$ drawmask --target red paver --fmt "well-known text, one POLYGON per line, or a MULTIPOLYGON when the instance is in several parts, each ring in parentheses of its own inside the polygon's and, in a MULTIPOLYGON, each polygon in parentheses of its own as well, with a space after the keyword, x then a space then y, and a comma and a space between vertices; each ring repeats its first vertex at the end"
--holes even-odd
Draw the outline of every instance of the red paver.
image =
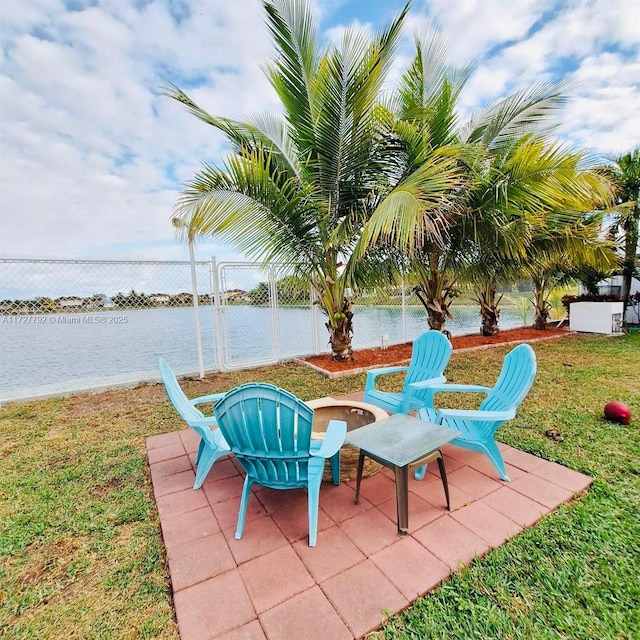
POLYGON ((149 437, 146 442, 146 446, 149 453, 152 450, 181 443, 179 432, 173 432, 169 433, 161 434, 149 437))
POLYGON ((454 570, 463 565, 469 564, 476 556, 480 556, 487 552, 490 547, 489 543, 480 538, 450 516, 446 515, 440 518, 414 533, 413 537, 444 563, 454 570))
POLYGON ((290 544, 288 540, 270 517, 265 516, 246 523, 241 540, 235 540, 236 526, 223 530, 230 548, 238 565, 270 552, 278 548, 290 544))
POLYGON ((528 527, 533 525, 544 515, 548 513, 548 509, 539 503, 505 486, 486 496, 481 501, 498 511, 523 527, 528 527))
POLYGON ((164 542, 167 549, 209 536, 220 532, 220 528, 209 506, 182 514, 177 514, 162 520, 162 530, 164 542))
POLYGON ((320 497, 318 542, 315 548, 308 547, 308 516, 306 491, 274 491, 255 484, 249 502, 243 539, 234 540, 244 473, 235 457, 222 458, 215 463, 201 490, 193 491, 195 454, 199 440, 194 431, 184 430, 147 439, 153 491, 157 501, 174 593, 174 600, 181 640, 220 638, 228 640, 356 639, 377 628, 385 619, 442 582, 451 572, 490 550, 589 486, 591 478, 499 443, 512 481, 504 484, 484 455, 448 445, 443 448, 453 511, 448 513, 437 465, 431 464, 424 481, 409 481, 409 536, 399 537, 397 531, 394 475, 387 469, 363 481, 359 505, 354 504, 355 481, 336 486, 323 482, 320 497))
MULTIPOLYGON (((168 476, 187 471, 194 470, 187 455, 183 453, 178 457, 174 457, 170 459, 166 459, 151 464, 151 473, 155 476, 168 476)), ((158 449, 157 451, 163 451, 166 449, 158 449)))
POLYGON ((353 634, 357 638, 382 624, 389 615, 384 612, 391 612, 400 611, 408 605, 409 601, 388 579, 375 565, 371 560, 367 560, 324 582, 320 586, 353 634))
MULTIPOLYGON (((222 530, 233 528, 234 532, 237 525, 240 501, 237 497, 223 502, 214 502, 211 506, 214 514, 222 530)), ((251 521, 264 516, 267 513, 254 494, 249 497, 245 518, 245 530, 251 521)))
MULTIPOLYGON (((408 501, 408 531, 412 532, 431 522, 442 515, 442 511, 431 504, 414 493, 409 492, 408 501)), ((397 502, 396 497, 381 504, 378 508, 390 519, 397 525, 397 502)))
POLYGON ((338 486, 328 483, 322 487, 320 501, 320 505, 323 511, 328 514, 333 521, 338 523, 362 513, 374 506, 360 494, 359 504, 355 504, 355 485, 342 483, 338 486))
POLYGON ((185 456, 185 450, 180 441, 178 443, 158 448, 151 449, 148 451, 149 463, 153 465, 154 464, 165 460, 169 460, 176 457, 185 456))
POLYGON ((203 484, 202 489, 205 493, 210 504, 214 504, 217 502, 223 502, 232 499, 238 499, 238 503, 243 490, 244 479, 239 475, 235 475, 230 477, 225 477, 215 482, 203 484))
MULTIPOLYGON (((308 503, 306 491, 302 489, 285 491, 267 490, 260 492, 257 497, 263 504, 275 522, 290 542, 294 542, 303 539, 308 542, 309 527, 308 520, 308 503), (281 502, 274 500, 273 494, 279 494, 281 502), (264 497, 267 493, 270 501, 265 504, 264 497)), ((320 507, 318 513, 318 532, 332 526, 333 522, 320 507)))
MULTIPOLYGON (((438 509, 443 514, 447 512, 446 502, 446 498, 443 485, 440 477, 427 474, 422 481, 410 481, 409 486, 409 492, 415 494, 428 502, 438 509)), ((454 485, 449 484, 450 505, 452 511, 461 507, 474 500, 474 498, 454 485)), ((411 494, 408 499, 411 500, 411 494)))
POLYGON ((254 620, 234 630, 217 637, 221 640, 267 640, 267 636, 265 634, 259 621, 258 620, 254 620))
MULTIPOLYGON (((395 482, 394 475, 385 473, 386 469, 384 471, 370 477, 361 479, 360 497, 365 499, 375 507, 395 497, 395 482)), ((355 491, 355 480, 350 483, 355 491)))
MULTIPOLYGON (((445 464, 445 469, 447 474, 466 465, 465 463, 447 454, 446 451, 447 451, 453 448, 446 444, 441 450, 445 464), (445 448, 449 446, 449 449, 445 448)), ((434 475, 439 478, 440 477, 439 466, 436 462, 428 464, 427 468, 427 472, 434 475)))
POLYGON ((261 615, 260 620, 269 640, 290 640, 294 639, 307 640, 352 640, 353 636, 343 622, 325 595, 317 585, 292 598, 261 615))
POLYGON ((222 533, 209 536, 204 536, 198 539, 179 546, 172 546, 169 555, 169 565, 174 593, 178 591, 230 570, 235 569, 236 565, 225 538, 222 533))
MULTIPOLYGON (((486 456, 481 455, 468 461, 468 466, 498 481, 502 480, 497 470, 486 456)), ((525 474, 525 471, 515 466, 505 463, 507 474, 510 480, 513 480, 525 474)))
MULTIPOLYGON (((216 461, 212 468, 207 475, 203 486, 206 484, 215 482, 219 480, 233 477, 240 476, 239 472, 232 459, 227 456, 216 461)), ((244 479, 242 476, 241 480, 243 483, 244 479)))
POLYGON ((187 453, 193 453, 197 452, 201 439, 199 435, 192 429, 184 429, 178 433, 181 441, 187 453))
POLYGON ((337 525, 318 533, 317 547, 311 548, 304 539, 294 543, 293 547, 317 583, 321 582, 365 560, 365 555, 357 548, 346 534, 337 525))
POLYGON ((493 491, 498 489, 505 484, 497 478, 489 477, 478 471, 468 466, 465 466, 447 474, 449 484, 457 487, 474 498, 481 498, 493 491))
POLYGON ((413 601, 419 596, 423 595, 436 586, 445 578, 450 575, 450 568, 428 551, 412 537, 408 536, 399 540, 381 551, 371 556, 373 562, 401 592, 408 600, 413 601))
POLYGON ((192 489, 195 479, 195 475, 193 470, 183 472, 167 476, 163 476, 159 474, 153 474, 153 466, 151 475, 153 483, 154 494, 157 499, 162 496, 177 492, 183 491, 188 488, 192 489))
POLYGON ((167 519, 173 516, 209 506, 204 492, 200 491, 195 491, 191 488, 163 496, 160 496, 157 500, 158 509, 162 519, 167 519))
POLYGON ((591 485, 593 481, 589 476, 552 462, 546 462, 545 464, 535 468, 532 473, 571 491, 577 493, 582 491, 591 485))
POLYGON ((363 513, 341 523, 340 527, 348 536, 352 541, 365 555, 369 556, 396 541, 398 535, 396 521, 390 519, 377 509, 371 509, 363 513))
POLYGON ((245 563, 239 567, 239 571, 257 613, 260 614, 312 587, 315 583, 308 571, 293 549, 288 545, 266 554, 245 563))
POLYGON ((525 471, 530 472, 534 470, 538 467, 545 464, 546 461, 531 454, 508 446, 501 450, 505 463, 512 465, 525 471))
POLYGON ((233 570, 178 592, 174 596, 174 601, 181 640, 210 640, 250 622, 256 615, 239 572, 233 570))
POLYGON ((510 483, 508 487, 546 506, 549 510, 553 510, 562 503, 570 500, 573 496, 574 492, 530 473, 510 483))
POLYGON ((512 520, 508 518, 481 501, 477 501, 462 508, 451 515, 452 518, 466 527, 480 538, 486 541, 493 547, 497 547, 501 545, 508 539, 521 532, 522 527, 512 520))

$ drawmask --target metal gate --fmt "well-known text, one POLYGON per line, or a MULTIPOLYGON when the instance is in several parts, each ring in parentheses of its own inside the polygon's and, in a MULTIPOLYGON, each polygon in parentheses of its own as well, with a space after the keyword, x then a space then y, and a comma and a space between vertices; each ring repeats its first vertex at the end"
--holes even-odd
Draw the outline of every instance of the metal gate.
POLYGON ((273 364, 289 357, 318 353, 318 317, 317 306, 312 304, 310 287, 307 281, 298 280, 285 265, 275 264, 263 268, 253 263, 215 263, 214 259, 212 269, 213 279, 212 286, 215 298, 214 311, 216 315, 215 327, 218 363, 220 369, 234 369, 273 364))

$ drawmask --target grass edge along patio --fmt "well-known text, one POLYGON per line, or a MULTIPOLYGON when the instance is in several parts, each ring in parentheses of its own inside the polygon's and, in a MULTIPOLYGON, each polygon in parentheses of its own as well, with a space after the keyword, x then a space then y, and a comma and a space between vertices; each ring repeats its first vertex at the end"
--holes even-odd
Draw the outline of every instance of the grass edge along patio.
MULTIPOLYGON (((637 593, 640 485, 637 474, 640 446, 636 422, 640 404, 640 341, 637 335, 608 338, 578 335, 534 345, 539 365, 537 380, 514 421, 506 424, 497 434, 501 442, 591 476, 595 480, 588 492, 461 570, 371 635, 375 638, 479 637, 548 638, 631 638, 638 627, 637 593), (635 419, 626 427, 602 420, 602 406, 613 398, 629 404, 635 419), (560 429, 565 439, 560 443, 543 436, 548 428, 560 429)), ((157 508, 153 499, 145 443, 147 437, 183 429, 159 384, 134 389, 8 405, 0 409, 4 475, 2 479, 2 566, 3 588, 0 628, 9 638, 41 637, 178 638, 178 634, 157 508)), ((364 374, 331 381, 304 367, 287 365, 208 376, 204 381, 182 382, 189 397, 228 389, 243 382, 260 379, 286 388, 305 399, 362 391, 364 374)), ((477 371, 494 381, 508 346, 452 355, 447 374, 450 381, 477 382, 477 371)))

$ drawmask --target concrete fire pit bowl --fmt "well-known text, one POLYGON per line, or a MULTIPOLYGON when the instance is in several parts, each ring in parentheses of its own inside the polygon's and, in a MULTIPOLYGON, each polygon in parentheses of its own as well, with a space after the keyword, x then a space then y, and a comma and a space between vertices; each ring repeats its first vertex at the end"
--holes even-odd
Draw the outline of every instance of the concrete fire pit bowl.
MULTIPOLYGON (((347 432, 388 417, 387 412, 373 405, 363 402, 348 400, 338 400, 328 397, 306 402, 314 411, 313 432, 312 439, 322 439, 331 419, 344 420, 347 425, 347 432)), ((341 481, 354 480, 357 474, 357 464, 360 450, 350 445, 344 444, 341 450, 341 481)), ((364 466, 363 477, 369 477, 379 472, 383 466, 367 458, 364 466)), ((324 480, 331 481, 331 476, 328 464, 324 476, 324 480)))

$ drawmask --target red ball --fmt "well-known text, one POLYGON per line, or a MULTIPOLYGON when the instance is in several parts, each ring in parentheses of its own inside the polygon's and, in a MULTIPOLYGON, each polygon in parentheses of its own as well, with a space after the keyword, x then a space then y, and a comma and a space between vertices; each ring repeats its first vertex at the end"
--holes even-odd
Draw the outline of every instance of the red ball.
POLYGON ((631 410, 626 404, 615 401, 606 404, 604 408, 604 417, 608 420, 621 423, 619 424, 628 425, 631 419, 631 410))

